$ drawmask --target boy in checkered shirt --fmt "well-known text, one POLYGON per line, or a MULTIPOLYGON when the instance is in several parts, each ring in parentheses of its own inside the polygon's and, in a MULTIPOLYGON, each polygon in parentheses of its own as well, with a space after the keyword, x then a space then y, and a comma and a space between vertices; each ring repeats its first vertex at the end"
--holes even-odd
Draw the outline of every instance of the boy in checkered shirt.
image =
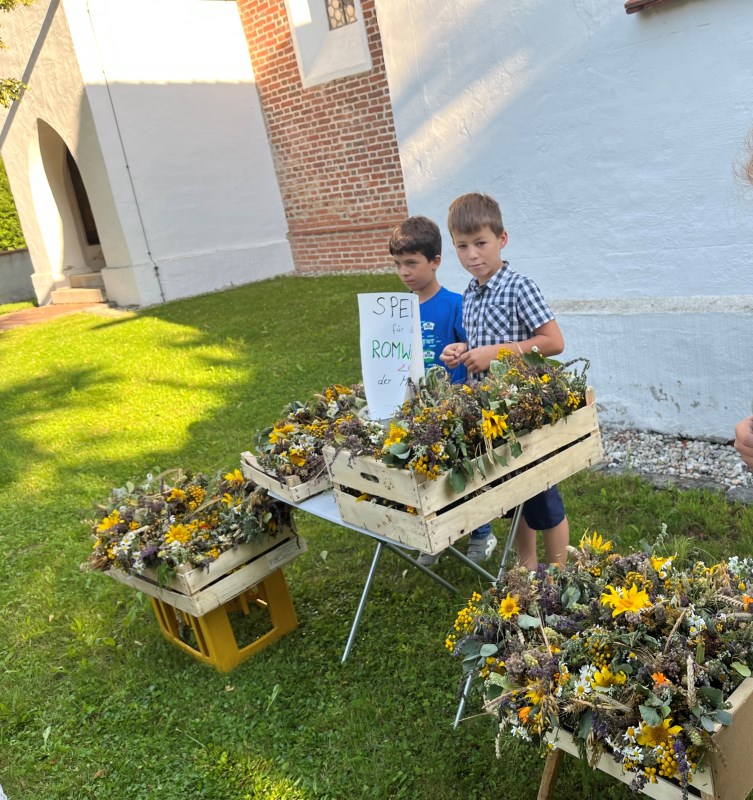
MULTIPOLYGON (((500 254, 508 240, 498 203, 487 194, 471 193, 459 197, 449 206, 448 225, 459 260, 472 277, 463 295, 463 322, 468 341, 446 345, 440 357, 449 370, 462 363, 476 380, 483 379, 501 347, 528 353, 535 347, 545 356, 558 355, 564 348, 563 336, 551 310, 534 281, 513 271, 500 254)), ((519 562, 531 570, 537 569, 536 531, 542 530, 547 562, 565 564, 569 539, 569 526, 560 494, 556 486, 525 502, 516 538, 516 546, 519 562)))

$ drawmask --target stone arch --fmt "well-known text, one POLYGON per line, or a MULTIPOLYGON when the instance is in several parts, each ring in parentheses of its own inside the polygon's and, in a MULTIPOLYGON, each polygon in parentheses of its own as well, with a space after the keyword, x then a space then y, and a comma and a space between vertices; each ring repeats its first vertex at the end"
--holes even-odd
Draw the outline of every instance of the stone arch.
POLYGON ((29 161, 29 180, 36 218, 42 241, 47 254, 53 279, 57 284, 74 274, 100 271, 105 265, 94 216, 82 177, 72 153, 63 139, 51 125, 39 117, 37 121, 37 137, 30 142, 29 161))

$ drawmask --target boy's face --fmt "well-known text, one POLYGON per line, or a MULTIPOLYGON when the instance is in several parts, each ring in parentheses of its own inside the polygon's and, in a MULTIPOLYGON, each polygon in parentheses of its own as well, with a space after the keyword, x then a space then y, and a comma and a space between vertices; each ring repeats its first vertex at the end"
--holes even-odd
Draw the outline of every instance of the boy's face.
POLYGON ((457 254, 462 266, 478 281, 479 285, 484 285, 502 266, 500 251, 507 243, 508 238, 506 230, 500 235, 496 235, 488 225, 471 234, 453 234, 453 241, 457 254))
POLYGON ((424 291, 433 287, 436 282, 436 272, 442 258, 438 254, 432 261, 428 260, 426 256, 417 252, 393 256, 395 265, 400 279, 408 289, 420 295, 424 291))

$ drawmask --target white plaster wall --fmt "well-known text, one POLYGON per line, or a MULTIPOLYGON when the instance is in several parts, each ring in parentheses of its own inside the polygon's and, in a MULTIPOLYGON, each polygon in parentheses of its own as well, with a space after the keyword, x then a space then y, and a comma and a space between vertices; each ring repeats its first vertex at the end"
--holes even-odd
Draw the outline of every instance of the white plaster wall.
POLYGON ((4 159, 35 270, 33 281, 39 302, 46 302, 52 290, 66 284, 70 260, 82 250, 66 209, 57 202, 65 193, 59 185, 50 186, 39 146, 37 119, 46 122, 71 150, 82 174, 98 228, 106 267, 103 271, 108 298, 119 305, 146 305, 290 272, 294 267, 286 236, 287 227, 242 28, 235 3, 213 0, 41 0, 3 15, 3 37, 10 47, 0 52, 2 74, 24 77, 29 87, 22 102, 8 112, 0 110, 4 159))
POLYGON ((749 412, 753 391, 753 194, 733 175, 753 123, 753 7, 751 0, 671 0, 641 14, 626 15, 620 0, 479 0, 457 3, 423 0, 376 0, 410 212, 435 217, 445 232, 445 260, 439 276, 448 287, 461 291, 468 281, 455 260, 445 226, 447 206, 457 194, 485 190, 499 199, 511 240, 504 254, 516 270, 533 276, 554 308, 567 342, 565 357, 588 356, 603 419, 612 424, 693 436, 730 439, 736 421, 749 412))
MULTIPOLYGON (((118 199, 128 205, 130 193, 145 246, 144 258, 133 269, 134 276, 158 273, 164 298, 168 300, 293 271, 293 262, 286 236, 287 227, 246 44, 235 3, 202 0, 63 0, 74 37, 78 58, 108 164, 119 159, 127 165, 127 174, 119 173, 118 199)), ((133 278, 105 270, 107 290, 133 278)))
POLYGON ((2 153, 34 269, 32 279, 38 302, 46 303, 53 289, 67 285, 65 270, 72 266, 70 260, 78 253, 83 260, 78 230, 70 227, 68 208, 60 209, 54 198, 66 195, 60 180, 62 163, 54 164, 48 158, 46 170, 40 147, 39 120, 53 129, 71 151, 83 176, 94 212, 103 246, 113 264, 133 264, 133 241, 127 242, 109 184, 107 171, 98 142, 93 120, 77 65, 69 28, 58 0, 39 0, 3 15, 2 34, 7 47, 0 52, 1 74, 22 78, 28 87, 22 102, 8 110, 0 109, 2 153), (67 242, 64 235, 66 224, 69 228, 67 242))

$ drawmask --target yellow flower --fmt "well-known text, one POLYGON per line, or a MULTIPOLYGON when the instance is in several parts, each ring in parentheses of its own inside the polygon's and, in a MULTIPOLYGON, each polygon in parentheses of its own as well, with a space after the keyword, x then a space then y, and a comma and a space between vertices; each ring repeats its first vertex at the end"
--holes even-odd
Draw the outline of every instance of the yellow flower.
POLYGON ((287 435, 295 430, 295 426, 291 424, 285 424, 281 426, 275 426, 268 436, 270 443, 276 443, 287 438, 287 435))
POLYGON ((295 466, 301 467, 305 465, 306 459, 304 455, 302 455, 300 451, 294 448, 290 448, 289 455, 289 459, 291 464, 295 466))
POLYGON ((530 702, 534 706, 540 705, 545 696, 544 692, 539 690, 540 688, 536 682, 528 685, 527 691, 525 692, 525 696, 530 702))
POLYGON ((676 556, 671 556, 669 557, 652 555, 650 558, 652 566, 655 572, 659 573, 660 571, 665 570, 671 566, 676 556))
POLYGON ((613 673, 606 665, 595 672, 591 680, 592 686, 602 688, 607 688, 616 685, 625 684, 627 677, 626 673, 622 672, 613 673))
POLYGON ((120 522, 120 516, 118 510, 116 509, 104 518, 97 527, 97 532, 103 532, 108 530, 116 525, 120 522))
POLYGON ((348 395, 352 394, 352 390, 348 387, 336 383, 333 387, 339 395, 348 395))
POLYGON ((408 434, 407 430, 391 422, 389 433, 384 442, 383 450, 388 450, 390 446, 403 440, 408 434))
POLYGON ((241 470, 236 468, 233 472, 230 472, 224 475, 224 480, 229 482, 238 484, 242 484, 245 480, 241 470))
POLYGON ((605 541, 595 530, 590 537, 585 534, 581 537, 580 544, 581 549, 587 549, 592 551, 595 553, 606 553, 612 550, 612 542, 608 540, 605 541))
POLYGON ((639 590, 634 582, 629 589, 621 588, 616 589, 612 585, 607 585, 600 599, 601 604, 612 606, 613 610, 612 616, 614 617, 626 612, 632 612, 636 613, 651 605, 647 592, 644 590, 639 590))
POLYGON ((680 725, 671 726, 671 718, 668 717, 662 721, 661 725, 657 726, 650 726, 643 722, 637 737, 637 743, 642 746, 655 747, 660 745, 667 746, 671 741, 672 737, 679 733, 682 729, 680 725))
POLYGON ((520 608, 518 604, 519 595, 511 596, 508 591, 506 598, 500 602, 499 612, 501 617, 505 619, 510 619, 511 617, 520 613, 520 608))
POLYGON ((481 426, 483 434, 487 439, 493 440, 502 437, 508 426, 505 418, 485 409, 482 409, 483 420, 481 426))
POLYGON ((545 384, 547 384, 551 381, 551 377, 547 374, 543 374, 540 378, 540 383, 545 384))
POLYGON ((181 524, 171 526, 166 535, 165 542, 168 544, 175 542, 186 543, 191 539, 193 531, 191 530, 190 526, 186 526, 181 524))
POLYGON ((167 498, 167 502, 185 502, 186 498, 186 493, 182 489, 176 488, 172 488, 167 498))

